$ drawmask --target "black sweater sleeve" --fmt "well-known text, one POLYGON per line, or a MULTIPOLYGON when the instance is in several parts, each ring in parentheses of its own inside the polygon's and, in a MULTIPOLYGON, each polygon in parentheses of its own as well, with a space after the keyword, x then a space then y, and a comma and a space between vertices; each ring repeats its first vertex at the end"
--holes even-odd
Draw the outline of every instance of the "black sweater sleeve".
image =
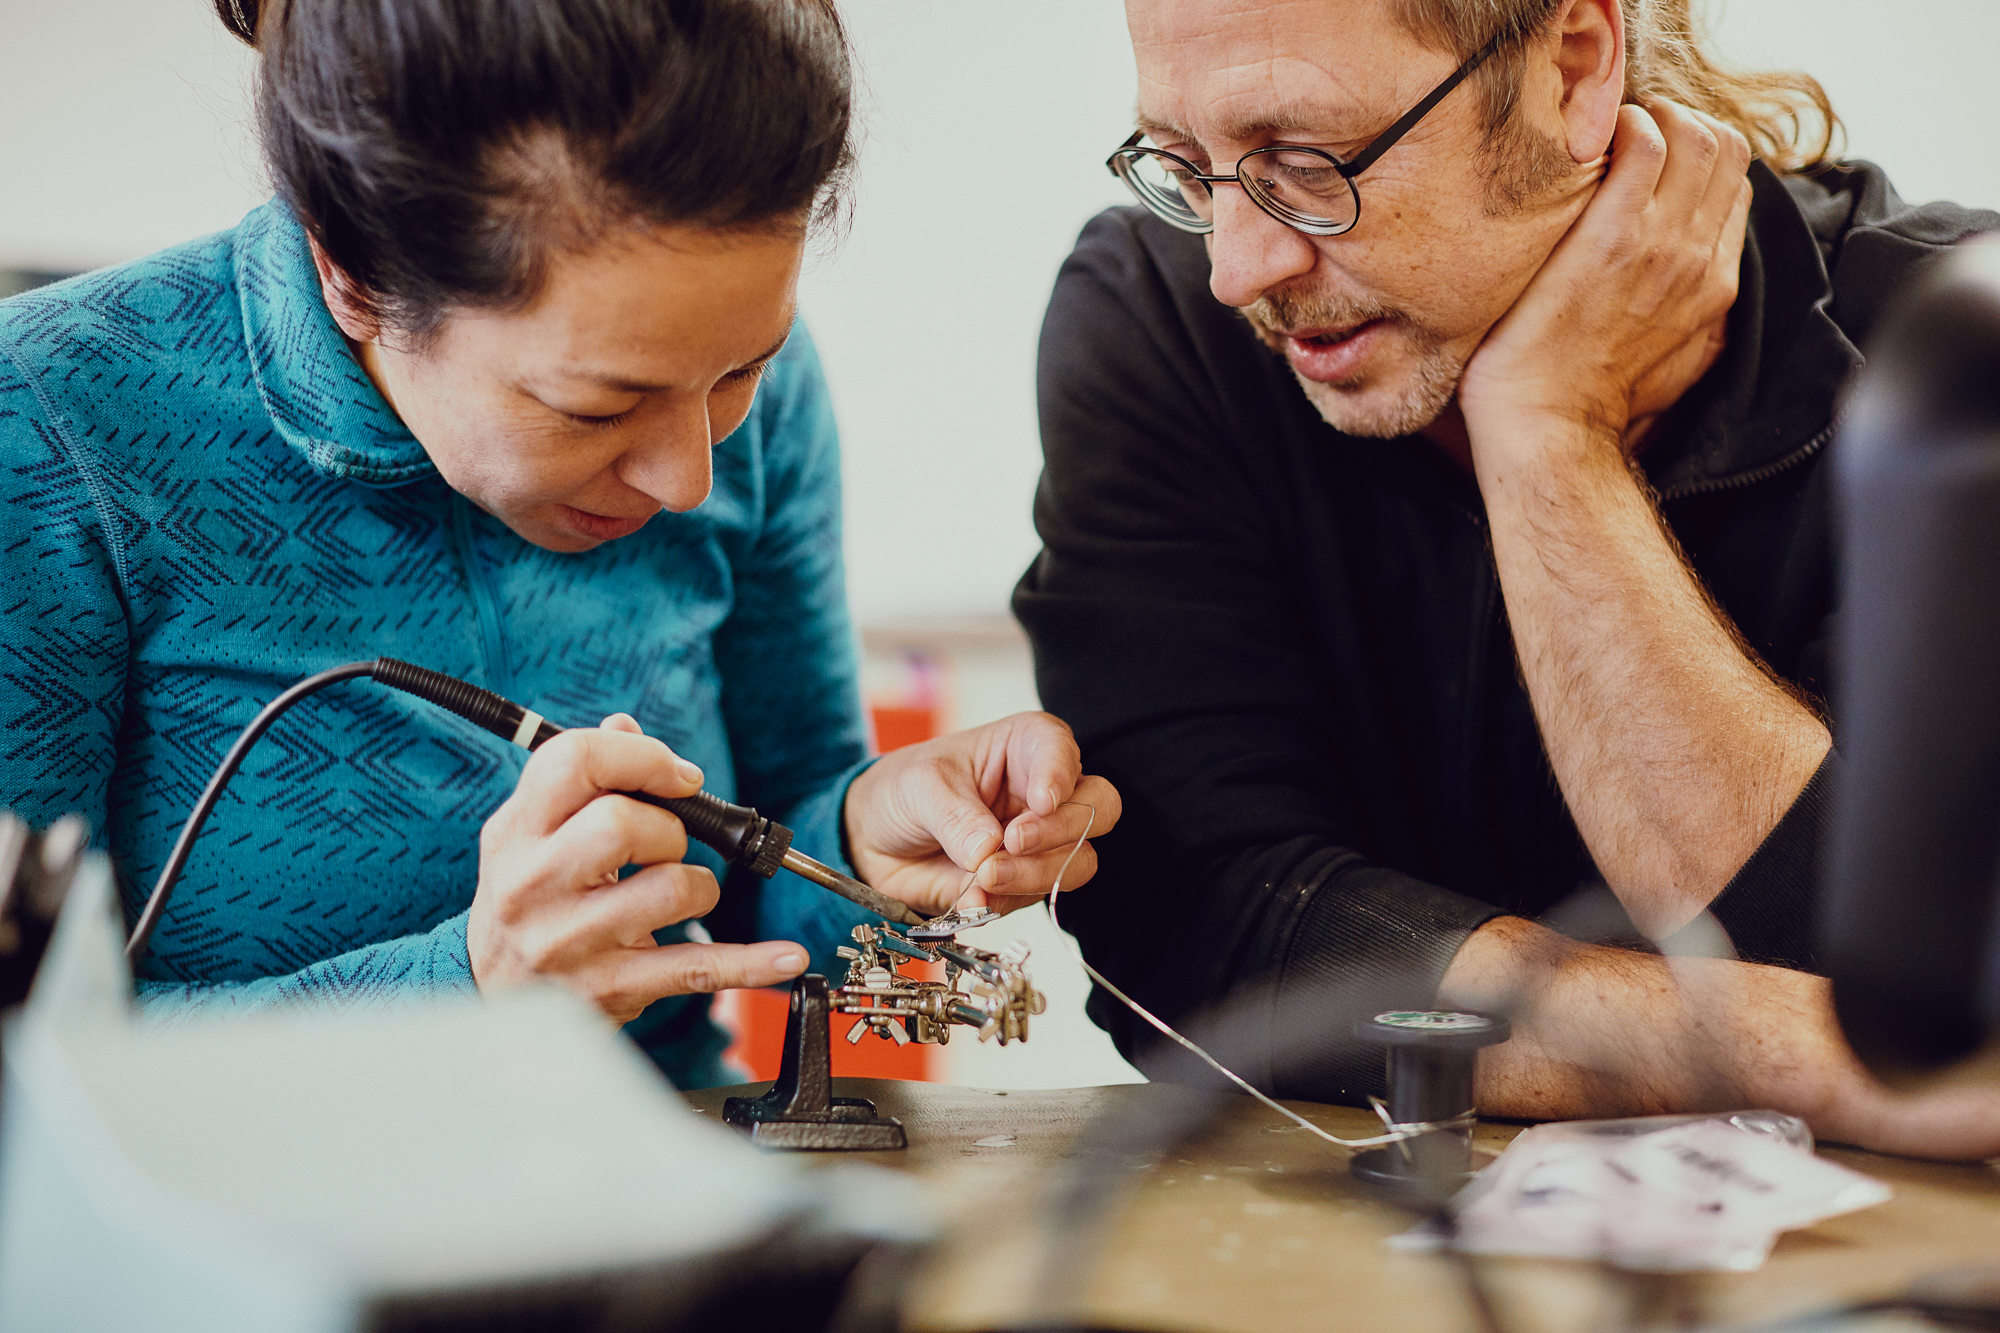
MULTIPOLYGON (((1284 1095, 1349 1102, 1382 1091, 1381 1057, 1344 1036, 1351 1013, 1430 1005, 1445 968, 1468 934, 1498 909, 1372 862, 1356 848, 1331 769, 1340 762, 1326 698, 1334 686, 1312 654, 1249 431, 1232 403, 1233 369, 1189 326, 1214 322, 1216 309, 1201 280, 1166 281, 1160 266, 1201 261, 1201 251, 1119 209, 1092 222, 1059 277, 1040 343, 1039 398, 1046 466, 1035 508, 1044 549, 1018 586, 1013 606, 1032 639, 1042 702, 1074 726, 1089 768, 1117 785, 1127 810, 1118 831, 1099 842, 1100 874, 1061 909, 1092 962, 1142 1003, 1176 1022, 1229 1003, 1236 1072, 1284 1095)), ((1147 1029, 1100 991, 1090 1011, 1141 1069, 1158 1070, 1147 1029)))
POLYGON ((1803 970, 1816 970, 1816 942, 1823 867, 1822 849, 1829 833, 1837 759, 1831 751, 1779 822, 1711 904, 1710 911, 1727 934, 1739 958, 1803 970))

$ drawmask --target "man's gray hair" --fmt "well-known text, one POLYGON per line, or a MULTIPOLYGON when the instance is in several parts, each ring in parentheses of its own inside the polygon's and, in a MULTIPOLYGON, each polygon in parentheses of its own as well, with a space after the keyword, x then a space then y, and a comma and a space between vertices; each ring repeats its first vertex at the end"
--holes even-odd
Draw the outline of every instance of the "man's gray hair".
MULTIPOLYGON (((1825 164, 1832 155, 1841 125, 1820 82, 1804 73, 1733 71, 1708 54, 1689 0, 1620 0, 1626 28, 1627 66, 1625 97, 1629 103, 1660 96, 1707 113, 1744 133, 1756 155, 1781 172, 1806 172, 1825 164)), ((1399 17, 1421 40, 1465 57, 1499 34, 1515 39, 1543 36, 1561 8, 1562 0, 1392 0, 1399 17)), ((1499 132, 1508 122, 1518 101, 1524 62, 1521 40, 1507 40, 1476 76, 1486 96, 1488 128, 1499 132)))

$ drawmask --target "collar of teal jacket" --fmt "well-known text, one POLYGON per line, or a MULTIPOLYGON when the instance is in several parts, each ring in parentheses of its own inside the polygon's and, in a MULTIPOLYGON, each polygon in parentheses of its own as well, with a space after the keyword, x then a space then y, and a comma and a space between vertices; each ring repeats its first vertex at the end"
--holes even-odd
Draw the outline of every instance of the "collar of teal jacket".
POLYGON ((305 232, 283 203, 275 200, 250 213, 236 231, 234 264, 247 350, 260 397, 282 437, 322 474, 376 486, 397 485, 434 474, 435 469, 425 451, 356 362, 325 303, 305 232))

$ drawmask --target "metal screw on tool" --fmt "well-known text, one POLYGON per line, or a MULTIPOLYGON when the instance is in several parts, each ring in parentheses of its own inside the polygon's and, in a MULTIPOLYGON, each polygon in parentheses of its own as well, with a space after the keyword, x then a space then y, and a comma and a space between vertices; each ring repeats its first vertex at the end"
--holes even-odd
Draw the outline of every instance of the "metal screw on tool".
MULTIPOLYGON (((1385 1047, 1389 1118, 1399 1125, 1448 1122, 1474 1111, 1474 1076, 1478 1050, 1508 1040, 1511 1027, 1505 1018, 1454 1011, 1392 1011, 1354 1020, 1355 1036, 1385 1047)), ((1439 1129, 1353 1157, 1350 1168, 1355 1178, 1404 1197, 1441 1202, 1472 1177, 1471 1124, 1439 1129)))

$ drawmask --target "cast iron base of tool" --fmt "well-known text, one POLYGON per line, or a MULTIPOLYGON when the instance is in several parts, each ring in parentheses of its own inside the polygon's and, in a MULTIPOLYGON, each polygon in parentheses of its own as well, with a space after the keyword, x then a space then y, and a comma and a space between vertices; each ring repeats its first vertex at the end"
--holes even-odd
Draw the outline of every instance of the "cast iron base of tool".
POLYGON ((799 977, 793 986, 780 1073, 770 1090, 758 1098, 732 1097, 725 1100, 723 1120, 748 1132, 755 1145, 777 1149, 835 1151, 877 1151, 906 1149, 908 1141, 901 1121, 879 1115, 868 1099, 833 1096, 831 1091, 829 1022, 831 1011, 827 978, 811 973, 799 977))

